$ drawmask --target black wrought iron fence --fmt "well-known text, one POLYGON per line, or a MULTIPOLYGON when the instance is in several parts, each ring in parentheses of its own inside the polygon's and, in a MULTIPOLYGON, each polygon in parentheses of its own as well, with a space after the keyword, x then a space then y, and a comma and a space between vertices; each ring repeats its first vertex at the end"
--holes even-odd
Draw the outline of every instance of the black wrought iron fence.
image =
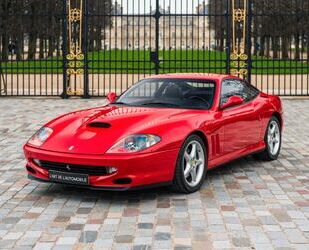
POLYGON ((252 82, 260 88, 270 93, 274 93, 282 95, 289 95, 293 96, 309 94, 309 1, 303 0, 299 0, 285 1, 281 0, 275 1, 264 1, 252 0, 249 10, 249 21, 251 29, 248 35, 250 40, 250 51, 251 59, 250 66, 251 68, 252 82))
POLYGON ((252 83, 265 92, 290 96, 309 95, 309 2, 305 0, 276 1, 242 0, 112 0, 22 0, 16 1, 2 0, 0 6, 0 96, 81 96, 85 97, 98 96, 105 96, 108 92, 113 91, 119 94, 136 81, 153 74, 182 72, 229 73, 248 78, 252 83))
POLYGON ((0 72, 1 76, 0 81, 1 96, 24 96, 59 95, 62 93, 63 81, 63 74, 64 61, 62 56, 65 45, 64 44, 66 16, 66 8, 65 1, 16 1, 2 0, 0 6, 0 72))

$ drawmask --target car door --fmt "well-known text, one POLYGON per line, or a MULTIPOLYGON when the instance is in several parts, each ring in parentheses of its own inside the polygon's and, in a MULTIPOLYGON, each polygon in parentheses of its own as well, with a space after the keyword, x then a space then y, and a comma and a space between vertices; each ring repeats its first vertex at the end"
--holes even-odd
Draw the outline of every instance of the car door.
POLYGON ((259 111, 259 106, 257 101, 256 103, 256 98, 259 92, 254 87, 250 85, 245 82, 238 79, 227 79, 222 82, 221 88, 220 105, 224 104, 230 96, 239 96, 244 99, 244 102, 241 104, 221 111, 222 118, 223 124, 224 129, 223 154, 231 153, 245 148, 251 145, 258 143, 260 137, 261 129, 259 111))

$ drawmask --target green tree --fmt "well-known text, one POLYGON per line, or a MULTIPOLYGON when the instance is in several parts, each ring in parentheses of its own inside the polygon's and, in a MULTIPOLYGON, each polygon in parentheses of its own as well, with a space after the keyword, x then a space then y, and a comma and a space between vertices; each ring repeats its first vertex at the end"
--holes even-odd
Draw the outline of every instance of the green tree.
MULTIPOLYGON (((15 51, 17 60, 26 59, 33 60, 38 58, 42 59, 60 54, 63 43, 63 33, 67 32, 62 29, 64 21, 67 21, 67 13, 64 12, 65 8, 64 4, 67 1, 61 0, 0 0, 0 55, 2 60, 7 61, 9 58, 9 45, 13 43, 16 47, 15 51), (27 58, 25 55, 27 52, 27 58)), ((88 27, 88 41, 90 50, 102 50, 102 40, 104 40, 104 29, 111 24, 111 14, 113 7, 111 0, 89 0, 87 17, 89 18, 88 27)), ((72 8, 79 7, 79 1, 72 0, 72 8)))
POLYGON ((214 31, 214 38, 216 42, 216 49, 221 50, 219 51, 224 51, 225 44, 227 31, 227 21, 225 14, 227 13, 228 9, 228 0, 210 0, 209 3, 209 11, 210 15, 209 20, 209 25, 210 29, 214 31))

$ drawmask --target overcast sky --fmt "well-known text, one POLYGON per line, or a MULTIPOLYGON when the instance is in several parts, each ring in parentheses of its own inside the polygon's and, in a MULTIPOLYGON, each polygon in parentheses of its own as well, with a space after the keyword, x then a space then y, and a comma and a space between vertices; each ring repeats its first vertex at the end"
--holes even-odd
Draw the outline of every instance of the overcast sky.
MULTIPOLYGON (((201 4, 205 1, 207 5, 209 0, 164 0, 159 0, 161 8, 167 9, 169 5, 172 13, 195 13, 196 11, 196 7, 200 4, 201 4)), ((150 8, 155 9, 156 4, 156 0, 117 0, 118 3, 123 6, 123 9, 124 13, 148 13, 150 12, 150 8)))

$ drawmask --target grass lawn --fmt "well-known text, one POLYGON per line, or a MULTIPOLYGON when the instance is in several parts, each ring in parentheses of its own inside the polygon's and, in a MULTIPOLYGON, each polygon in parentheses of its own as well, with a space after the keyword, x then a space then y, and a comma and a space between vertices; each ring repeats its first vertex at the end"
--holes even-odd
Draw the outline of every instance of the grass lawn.
MULTIPOLYGON (((202 72, 225 73, 226 69, 226 55, 224 52, 212 51, 190 50, 179 50, 163 51, 159 51, 160 67, 160 73, 187 72, 202 72)), ((143 74, 154 73, 155 65, 150 60, 150 52, 146 51, 130 50, 131 51, 121 50, 113 50, 109 51, 89 52, 87 53, 89 73, 130 73, 143 74)), ((309 73, 309 63, 303 62, 276 60, 259 57, 253 57, 252 74, 305 74, 309 73)), ((4 73, 63 73, 63 68, 62 57, 54 57, 45 60, 13 61, 0 64, 4 73)))

